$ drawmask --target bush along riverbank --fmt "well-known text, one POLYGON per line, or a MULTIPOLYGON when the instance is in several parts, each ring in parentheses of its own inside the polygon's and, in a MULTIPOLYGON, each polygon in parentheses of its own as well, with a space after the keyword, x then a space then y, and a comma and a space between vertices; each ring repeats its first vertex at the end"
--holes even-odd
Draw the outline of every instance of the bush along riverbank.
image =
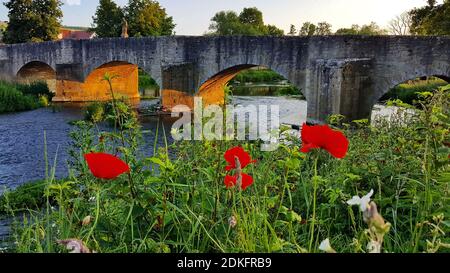
MULTIPOLYGON (((135 119, 129 119, 112 104, 114 115, 118 125, 114 132, 99 132, 93 122, 79 121, 71 135, 73 142, 70 179, 63 183, 56 183, 51 175, 46 179, 44 192, 45 202, 43 212, 29 211, 29 220, 14 223, 11 252, 129 252, 184 253, 225 252, 229 253, 254 252, 277 252, 292 253, 315 252, 390 253, 449 252, 450 212, 450 169, 449 165, 450 85, 434 93, 422 93, 420 97, 422 108, 412 112, 401 107, 391 120, 380 119, 371 126, 366 120, 343 125, 341 117, 331 117, 329 126, 303 126, 302 140, 294 138, 273 152, 261 152, 260 142, 227 141, 175 142, 172 146, 158 149, 154 157, 147 159, 137 147, 142 140, 140 127, 135 119), (330 129, 338 123, 341 129, 330 129), (175 156, 169 156, 169 148, 175 156)), ((14 208, 7 212, 14 215, 14 208)))
POLYGON ((4 113, 24 111, 36 109, 40 107, 45 107, 49 105, 49 103, 53 97, 53 93, 49 90, 46 83, 41 82, 37 82, 29 84, 24 84, 12 83, 0 81, 0 114, 4 113))

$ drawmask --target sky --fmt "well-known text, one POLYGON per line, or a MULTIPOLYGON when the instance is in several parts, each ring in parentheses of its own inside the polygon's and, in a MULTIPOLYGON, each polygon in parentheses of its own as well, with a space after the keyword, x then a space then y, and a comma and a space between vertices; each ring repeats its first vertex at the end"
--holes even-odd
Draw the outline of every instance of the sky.
MULTIPOLYGON (((400 14, 415 7, 420 7, 426 5, 426 0, 159 0, 160 4, 164 7, 169 15, 173 17, 177 25, 175 31, 177 35, 202 35, 207 31, 210 24, 210 20, 216 12, 223 10, 232 10, 239 12, 245 7, 256 7, 263 11, 265 24, 272 24, 288 32, 291 24, 295 24, 298 30, 302 23, 308 21, 315 23, 325 21, 331 23, 334 30, 344 27, 349 27, 353 24, 363 25, 373 21, 386 28, 391 19, 400 14)), ((63 24, 71 26, 91 26, 93 16, 97 7, 99 0, 64 0, 63 12, 64 12, 63 24)), ((7 21, 7 10, 3 4, 6 0, 0 0, 1 4, 0 11, 0 20, 7 21)), ((126 4, 128 0, 116 0, 115 2, 122 6, 126 4)))

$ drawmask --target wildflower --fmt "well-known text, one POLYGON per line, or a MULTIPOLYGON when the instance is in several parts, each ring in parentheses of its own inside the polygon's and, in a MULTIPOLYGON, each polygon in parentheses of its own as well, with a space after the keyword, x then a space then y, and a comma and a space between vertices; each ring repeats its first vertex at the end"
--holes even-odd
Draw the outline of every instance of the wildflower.
POLYGON ((70 253, 91 253, 91 252, 84 244, 81 240, 75 239, 70 239, 66 240, 58 240, 57 243, 66 247, 66 249, 70 251, 70 253))
POLYGON ((91 216, 86 216, 82 221, 82 226, 88 226, 92 221, 93 217, 91 216))
POLYGON ((238 222, 237 223, 237 218, 235 216, 231 216, 229 219, 229 225, 231 228, 235 228, 236 227, 238 222))
POLYGON ((254 163, 257 161, 251 159, 250 155, 241 147, 236 147, 227 151, 224 156, 229 165, 226 168, 227 171, 229 171, 237 168, 237 163, 236 158, 237 158, 241 168, 243 169, 244 168, 250 164, 254 163))
POLYGON ((377 254, 381 253, 381 249, 382 247, 381 243, 377 241, 372 240, 368 243, 367 248, 368 252, 372 254, 377 254))
POLYGON ((312 149, 316 149, 320 148, 325 150, 329 152, 333 157, 341 159, 345 157, 348 151, 349 145, 349 141, 342 132, 337 131, 333 130, 327 125, 322 125, 310 126, 305 123, 302 128, 302 132, 301 134, 303 145, 301 152, 305 153, 309 153, 312 149))
POLYGON ((386 223, 383 217, 379 214, 377 206, 375 202, 371 202, 368 207, 366 211, 364 211, 364 220, 369 226, 375 234, 381 235, 383 236, 389 232, 391 225, 390 223, 386 223))
POLYGON ((129 166, 119 158, 113 155, 102 153, 91 153, 84 156, 91 171, 94 176, 98 178, 111 180, 116 178, 122 174, 130 171, 129 166))
POLYGON ((367 195, 361 198, 359 196, 355 196, 347 202, 350 205, 359 205, 361 210, 363 213, 364 220, 368 225, 369 228, 366 231, 369 236, 370 240, 368 244, 367 249, 370 253, 381 253, 381 251, 385 235, 390 231, 391 224, 386 222, 379 212, 377 206, 375 202, 371 201, 371 197, 373 196, 374 192, 372 189, 367 195))
POLYGON ((371 190, 369 193, 361 198, 358 196, 354 196, 351 200, 347 201, 347 204, 351 206, 358 205, 360 208, 361 212, 365 212, 369 206, 369 205, 371 201, 371 197, 373 196, 374 192, 374 190, 371 190))
POLYGON ((327 238, 326 240, 322 241, 320 245, 319 246, 319 250, 323 251, 327 253, 336 253, 336 251, 331 247, 330 240, 327 238))
POLYGON ((225 178, 225 184, 227 188, 232 188, 236 186, 239 186, 242 190, 246 190, 247 188, 253 184, 253 178, 249 175, 242 173, 241 174, 241 175, 231 176, 227 175, 225 178))
POLYGON ((228 175, 225 178, 225 184, 227 188, 232 188, 237 186, 243 190, 245 190, 253 184, 253 179, 250 175, 243 173, 242 169, 256 161, 252 160, 249 154, 241 147, 236 147, 227 151, 224 156, 229 165, 226 168, 227 171, 235 170, 235 175, 232 176, 228 175))

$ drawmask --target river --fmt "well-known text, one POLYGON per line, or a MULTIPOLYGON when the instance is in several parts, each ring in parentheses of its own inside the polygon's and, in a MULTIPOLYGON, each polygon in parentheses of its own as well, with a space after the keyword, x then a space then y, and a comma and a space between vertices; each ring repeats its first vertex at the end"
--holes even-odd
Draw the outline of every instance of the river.
MULTIPOLYGON (((67 162, 68 158, 68 149, 71 143, 69 133, 74 127, 70 125, 71 121, 83 119, 83 113, 80 107, 64 105, 59 112, 54 113, 51 108, 43 108, 32 111, 0 115, 0 194, 6 189, 14 188, 24 183, 45 178, 45 162, 44 153, 45 149, 44 132, 46 136, 46 145, 49 164, 51 165, 56 157, 56 178, 63 178, 67 176, 68 172, 67 162)), ((280 122, 299 125, 306 121, 307 109, 307 101, 286 97, 234 97, 231 103, 245 106, 252 105, 280 105, 280 122)), ((170 143, 171 139, 169 132, 175 119, 168 117, 147 117, 139 119, 145 131, 144 138, 146 150, 144 155, 151 156, 155 139, 155 133, 159 119, 161 129, 164 125, 170 143)), ((374 114, 389 116, 392 111, 384 106, 377 106, 374 114)), ((157 143, 161 146, 165 145, 161 130, 157 143)), ((140 107, 144 107, 156 101, 142 101, 140 107)))

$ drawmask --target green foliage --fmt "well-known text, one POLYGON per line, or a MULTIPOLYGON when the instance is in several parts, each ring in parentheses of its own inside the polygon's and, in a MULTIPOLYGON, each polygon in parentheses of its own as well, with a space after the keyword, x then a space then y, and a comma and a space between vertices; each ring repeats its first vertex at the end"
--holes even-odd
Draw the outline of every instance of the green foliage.
POLYGON ((295 25, 291 24, 289 33, 287 34, 293 36, 297 35, 297 31, 298 32, 295 25))
POLYGON ((104 121, 106 117, 105 108, 106 108, 104 103, 100 102, 92 102, 86 106, 86 108, 84 116, 85 120, 95 123, 98 123, 104 121))
POLYGON ((305 22, 302 26, 299 32, 299 35, 302 36, 311 36, 315 35, 316 31, 316 25, 310 22, 305 22))
POLYGON ((278 88, 276 93, 274 94, 277 96, 296 96, 301 95, 301 91, 297 88, 294 86, 291 85, 289 86, 278 88))
POLYGON ((16 87, 19 91, 26 95, 31 95, 35 97, 45 96, 50 100, 54 97, 54 93, 49 90, 47 83, 46 83, 42 81, 36 81, 38 82, 34 82, 27 84, 17 84, 16 87))
POLYGON ((44 180, 39 181, 23 184, 16 189, 12 191, 8 191, 3 194, 0 198, 0 215, 3 215, 12 211, 17 212, 29 210, 37 210, 43 207, 46 203, 45 192, 46 181, 44 180))
POLYGON ((375 35, 383 35, 387 34, 387 31, 379 26, 375 22, 369 23, 371 24, 361 26, 357 25, 352 25, 352 27, 350 28, 342 28, 337 30, 335 34, 338 35, 368 35, 366 36, 375 35))
POLYGON ((285 78, 279 74, 269 69, 249 69, 240 73, 233 79, 232 84, 233 82, 248 83, 271 83, 278 82, 284 80, 285 80, 285 78))
POLYGON ((144 71, 140 69, 139 70, 139 89, 159 89, 159 87, 156 81, 148 74, 144 71))
POLYGON ((39 105, 42 107, 48 107, 50 104, 48 97, 44 95, 40 96, 39 97, 39 105))
POLYGON ((137 118, 135 113, 130 105, 123 100, 117 100, 114 104, 112 101, 104 102, 93 102, 87 105, 84 114, 84 120, 89 122, 96 123, 107 122, 111 127, 115 127, 116 114, 125 120, 134 120, 137 118), (116 109, 117 113, 114 112, 116 109))
POLYGON ((408 104, 412 104, 419 99, 419 93, 427 91, 436 91, 439 87, 444 86, 448 84, 447 82, 438 78, 431 78, 427 80, 415 80, 405 83, 398 85, 392 89, 385 95, 381 99, 381 101, 386 101, 390 99, 398 99, 408 104))
POLYGON ((110 0, 100 0, 99 6, 98 6, 94 17, 93 18, 93 25, 92 30, 96 33, 98 37, 120 37, 122 32, 122 28, 124 16, 122 9, 114 1, 110 0))
POLYGON ((300 29, 299 34, 301 36, 325 35, 331 35, 332 33, 332 25, 327 22, 320 22, 316 25, 310 22, 305 22, 300 29))
POLYGON ((215 15, 211 20, 212 22, 209 28, 211 32, 210 35, 240 35, 261 36, 265 35, 278 36, 284 35, 284 31, 272 25, 265 25, 263 19, 263 13, 256 8, 244 8, 242 12, 239 15, 233 11, 221 11, 215 14, 215 15))
POLYGON ((56 40, 59 34, 61 24, 62 12, 61 8, 62 2, 59 0, 11 0, 3 4, 9 9, 8 15, 9 22, 3 37, 4 43, 16 43, 35 42, 56 40))
POLYGON ((40 84, 25 85, 19 84, 13 84, 5 82, 0 82, 0 114, 4 113, 31 110, 44 106, 38 97, 47 96, 49 91, 40 84))
POLYGON ((172 35, 175 25, 172 17, 167 15, 166 10, 160 6, 158 2, 150 0, 129 0, 128 4, 125 8, 125 17, 129 26, 129 35, 132 37, 159 36, 168 35, 172 35))
MULTIPOLYGON (((367 120, 356 121, 358 129, 344 123, 341 128, 351 142, 350 149, 346 159, 338 160, 321 150, 315 150, 309 154, 300 153, 300 140, 294 137, 274 152, 261 152, 260 142, 216 141, 190 142, 176 142, 171 147, 157 148, 152 156, 143 156, 139 151, 141 129, 133 120, 121 119, 114 110, 119 125, 114 132, 101 132, 92 124, 80 121, 72 133, 73 144, 70 182, 58 183, 47 180, 45 192, 57 202, 55 211, 30 212, 31 221, 15 224, 14 252, 63 252, 56 242, 61 239, 76 238, 81 240, 92 250, 102 253, 142 252, 147 253, 243 253, 288 253, 317 252, 321 241, 329 237, 334 249, 339 252, 364 253, 370 240, 363 215, 357 207, 349 207, 346 202, 354 195, 364 195, 372 189, 376 192, 372 199, 377 203, 380 214, 393 226, 384 241, 383 251, 393 253, 448 252, 450 205, 449 191, 450 179, 449 150, 450 136, 450 86, 444 86, 434 93, 425 93, 420 96, 422 107, 413 112, 400 108, 390 120, 378 119, 371 126, 367 120), (245 168, 245 172, 253 176, 255 183, 244 192, 224 187, 225 168, 224 152, 238 145, 242 146, 257 162, 245 168), (118 154, 131 166, 131 173, 112 181, 102 181, 91 176, 82 155, 92 151, 118 154), (87 215, 95 220, 85 225, 80 224, 87 215), (133 126, 123 126, 130 121, 133 126)), ((343 117, 333 116, 331 122, 342 123, 343 117)), ((157 138, 165 133, 157 129, 154 133, 157 138)))
POLYGON ((411 33, 418 35, 450 35, 450 1, 445 0, 443 4, 437 5, 435 1, 429 1, 428 5, 424 7, 420 8, 416 8, 410 11, 410 14, 412 18, 411 33))
POLYGON ((230 89, 234 91, 232 92, 237 95, 261 95, 282 96, 301 95, 301 91, 294 86, 290 85, 282 86, 283 87, 275 86, 271 86, 264 88, 257 88, 257 86, 249 86, 246 84, 259 84, 263 83, 268 84, 278 84, 282 81, 286 80, 283 76, 269 69, 250 69, 242 72, 237 75, 230 83, 230 89))

